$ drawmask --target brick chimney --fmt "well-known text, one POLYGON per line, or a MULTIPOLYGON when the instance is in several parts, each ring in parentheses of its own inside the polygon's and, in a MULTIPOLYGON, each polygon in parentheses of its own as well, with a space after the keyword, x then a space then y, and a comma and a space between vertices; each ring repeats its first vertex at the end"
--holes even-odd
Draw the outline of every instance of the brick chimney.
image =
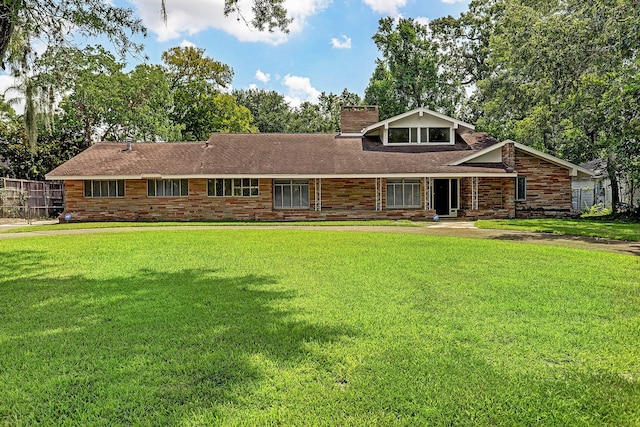
POLYGON ((341 133, 346 134, 361 133, 364 128, 370 125, 377 123, 379 120, 378 106, 341 106, 341 133))

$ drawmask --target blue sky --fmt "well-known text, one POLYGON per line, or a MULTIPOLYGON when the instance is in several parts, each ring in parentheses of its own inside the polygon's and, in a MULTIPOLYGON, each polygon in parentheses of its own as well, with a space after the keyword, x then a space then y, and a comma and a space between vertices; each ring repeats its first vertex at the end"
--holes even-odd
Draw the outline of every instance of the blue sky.
MULTIPOLYGON (((169 21, 163 23, 160 13, 161 0, 109 0, 115 5, 133 9, 149 30, 148 37, 143 40, 150 63, 160 63, 161 53, 174 46, 191 45, 205 49, 205 54, 232 67, 234 71, 233 88, 243 89, 253 87, 274 90, 284 95, 293 106, 303 101, 315 101, 321 91, 339 93, 345 88, 362 96, 373 71, 379 53, 371 38, 377 30, 379 19, 387 16, 419 19, 424 22, 446 15, 457 16, 467 8, 468 0, 285 0, 285 6, 294 20, 289 34, 260 32, 249 27, 235 16, 223 17, 223 0, 166 0, 169 21)), ((240 5, 247 20, 251 19, 251 0, 240 0, 240 5)), ((138 60, 128 59, 128 66, 134 66, 138 60)))
MULTIPOLYGON (((304 101, 314 101, 321 91, 339 93, 345 88, 362 96, 373 71, 379 53, 371 38, 377 30, 379 19, 386 16, 413 18, 427 22, 435 18, 448 15, 457 16, 467 8, 468 0, 284 0, 287 9, 294 20, 289 34, 260 32, 250 28, 235 16, 223 17, 222 10, 223 0, 167 0, 168 20, 166 24, 162 21, 159 11, 160 0, 115 0, 116 5, 133 8, 149 30, 149 35, 144 41, 150 62, 159 63, 161 52, 175 46, 192 45, 205 49, 206 55, 231 66, 234 71, 233 87, 242 89, 252 87, 274 90, 284 95, 294 105, 304 101)), ((250 1, 240 1, 244 16, 250 18, 250 1)))

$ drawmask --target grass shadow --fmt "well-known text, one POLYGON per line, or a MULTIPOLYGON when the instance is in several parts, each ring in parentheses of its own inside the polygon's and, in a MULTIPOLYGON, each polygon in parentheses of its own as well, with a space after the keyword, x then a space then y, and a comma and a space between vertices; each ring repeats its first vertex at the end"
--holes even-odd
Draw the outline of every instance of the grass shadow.
POLYGON ((569 246, 584 249, 603 249, 631 255, 640 256, 640 243, 601 238, 540 232, 536 233, 526 232, 520 232, 516 233, 504 233, 490 238, 494 240, 529 242, 535 243, 537 242, 551 244, 558 242, 569 243, 569 246))
POLYGON ((307 344, 324 344, 337 341, 354 333, 346 328, 314 324, 304 320, 304 314, 292 309, 295 293, 278 289, 278 277, 255 275, 227 276, 216 270, 189 269, 167 272, 139 269, 126 277, 98 280, 78 276, 57 278, 35 273, 45 260, 40 253, 1 254, 10 258, 1 271, 13 270, 13 276, 0 279, 0 315, 3 325, 0 341, 0 417, 10 424, 70 423, 75 424, 173 424, 191 414, 206 411, 215 414, 223 405, 255 396, 256 402, 261 399, 257 390, 276 379, 279 372, 300 370, 302 366, 320 373, 327 368, 321 354, 309 357, 314 347, 307 344), (317 360, 315 366, 308 366, 310 360, 317 360))

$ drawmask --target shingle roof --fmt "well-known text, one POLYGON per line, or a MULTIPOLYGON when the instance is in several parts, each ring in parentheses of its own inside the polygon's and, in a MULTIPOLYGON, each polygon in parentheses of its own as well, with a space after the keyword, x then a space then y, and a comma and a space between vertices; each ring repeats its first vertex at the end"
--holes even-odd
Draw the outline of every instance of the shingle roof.
POLYGON ((171 177, 206 176, 329 176, 427 174, 505 174, 502 165, 463 166, 446 166, 450 163, 467 156, 477 149, 459 138, 454 146, 383 146, 379 139, 363 138, 346 138, 331 134, 215 134, 205 143, 134 143, 131 150, 127 150, 124 143, 97 143, 46 175, 48 179, 73 179, 95 177, 141 178, 154 176, 171 177))

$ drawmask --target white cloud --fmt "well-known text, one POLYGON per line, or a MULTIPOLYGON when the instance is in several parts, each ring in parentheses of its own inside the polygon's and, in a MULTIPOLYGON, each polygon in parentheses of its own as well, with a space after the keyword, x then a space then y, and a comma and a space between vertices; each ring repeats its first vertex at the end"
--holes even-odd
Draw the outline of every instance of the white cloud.
POLYGON ((184 48, 186 47, 190 47, 195 48, 196 46, 195 44, 185 39, 180 43, 180 46, 184 48))
POLYGON ((371 8, 375 12, 392 16, 396 16, 399 15, 398 8, 405 7, 407 0, 363 0, 363 2, 371 8))
POLYGON ((351 49, 352 45, 352 39, 346 36, 347 35, 343 35, 341 36, 342 40, 340 40, 336 38, 332 38, 331 41, 332 47, 335 49, 351 49))
POLYGON ((262 72, 259 68, 256 72, 255 77, 258 81, 265 83, 269 82, 271 77, 270 74, 262 72))
POLYGON ((251 90, 255 90, 259 88, 258 87, 257 85, 252 83, 253 84, 249 84, 248 88, 251 90))
POLYGON ((469 1, 467 0, 441 0, 441 2, 448 4, 461 3, 469 1))
MULTIPOLYGON (((191 36, 208 29, 217 29, 232 35, 242 42, 261 42, 276 45, 281 44, 287 41, 288 35, 280 31, 269 32, 265 31, 261 32, 246 24, 253 18, 252 9, 252 0, 239 0, 239 5, 242 15, 232 14, 226 17, 223 15, 224 0, 191 0, 167 1, 167 23, 163 22, 159 9, 159 0, 130 0, 137 7, 138 12, 144 23, 152 32, 156 33, 158 40, 162 42, 182 37, 186 35, 191 36)), ((329 4, 332 0, 285 0, 284 6, 287 10, 289 16, 295 20, 289 26, 290 33, 296 33, 302 31, 307 18, 319 12, 329 4)))
POLYGON ((428 27, 430 22, 429 18, 425 17, 417 17, 413 20, 416 22, 420 24, 428 27))
POLYGON ((283 84, 287 87, 288 91, 285 95, 285 100, 291 105, 295 107, 299 106, 301 103, 306 101, 311 102, 317 102, 321 92, 314 88, 311 84, 310 79, 306 77, 294 76, 287 74, 283 80, 283 84))

